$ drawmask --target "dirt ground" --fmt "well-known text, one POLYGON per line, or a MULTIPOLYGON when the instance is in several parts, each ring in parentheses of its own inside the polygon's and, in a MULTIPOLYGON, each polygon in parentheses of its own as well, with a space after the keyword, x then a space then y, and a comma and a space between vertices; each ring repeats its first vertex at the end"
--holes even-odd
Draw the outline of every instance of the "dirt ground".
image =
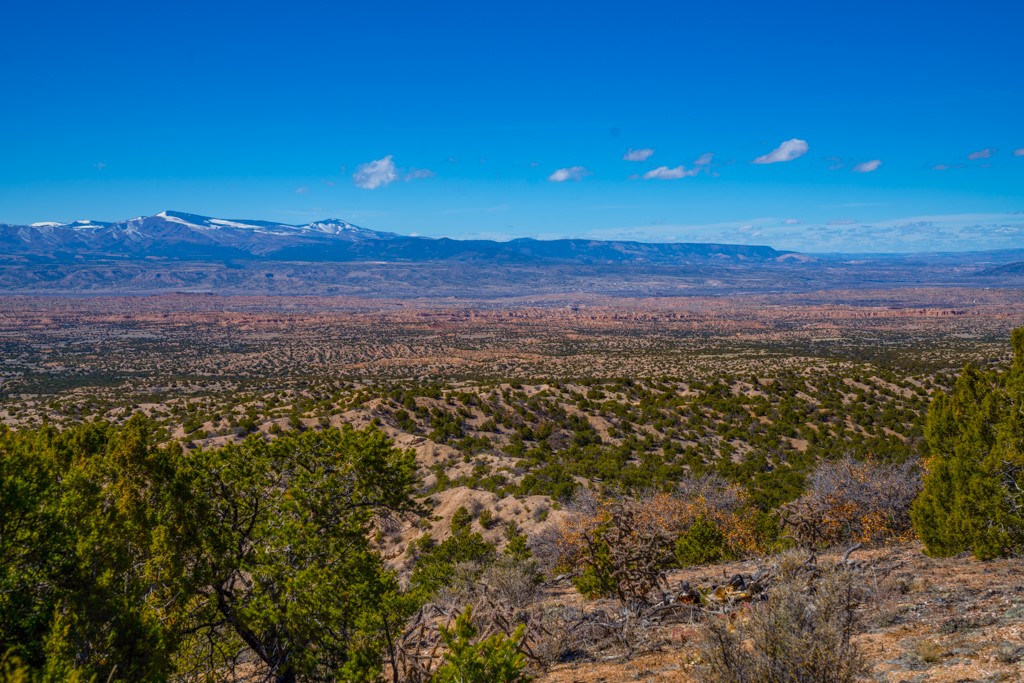
MULTIPOLYGON (((901 565, 879 583, 877 602, 865 607, 864 628, 854 641, 871 664, 872 673, 865 681, 904 683, 950 683, 1024 681, 1024 558, 980 562, 969 556, 940 559, 925 557, 918 542, 897 547, 854 553, 853 560, 883 559, 887 565, 897 561, 901 565)), ((608 683, 639 680, 685 682, 697 681, 692 672, 697 659, 695 643, 697 628, 674 626, 665 636, 660 650, 636 656, 627 661, 581 661, 557 665, 537 679, 542 683, 608 683)), ((671 578, 673 583, 684 580, 706 584, 719 582, 736 572, 753 572, 759 564, 755 562, 741 562, 680 572, 671 578)))

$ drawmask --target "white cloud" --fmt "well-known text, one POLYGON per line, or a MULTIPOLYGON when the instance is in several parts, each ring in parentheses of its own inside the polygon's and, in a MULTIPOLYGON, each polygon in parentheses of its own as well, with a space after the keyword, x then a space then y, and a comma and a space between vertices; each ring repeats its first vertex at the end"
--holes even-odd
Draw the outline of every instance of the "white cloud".
POLYGON ((986 148, 984 149, 975 151, 968 154, 967 157, 970 160, 975 160, 986 159, 991 157, 995 154, 997 150, 993 148, 986 148))
POLYGON ((295 192, 297 194, 305 194, 309 192, 309 188, 306 186, 301 186, 297 188, 296 187, 295 192))
POLYGON ((581 166, 574 166, 558 169, 551 174, 548 178, 549 181, 554 182, 577 181, 590 174, 586 168, 581 166))
POLYGON ((799 139, 790 139, 782 143, 770 153, 760 156, 752 161, 756 164, 768 164, 791 161, 802 156, 807 153, 809 146, 806 141, 799 139))
POLYGON ((857 173, 868 173, 877 170, 882 164, 881 160, 875 159, 856 164, 852 170, 857 173))
POLYGON ((795 219, 789 218, 791 219, 785 219, 781 222, 786 225, 797 225, 801 224, 801 220, 795 219))
POLYGON ((390 184, 399 178, 393 159, 393 155, 388 155, 381 159, 359 165, 353 176, 354 183, 359 187, 365 189, 375 189, 390 184))
POLYGON ((682 165, 675 167, 661 166, 643 174, 642 178, 646 180, 656 179, 663 180, 670 180, 696 176, 701 173, 710 173, 708 167, 711 163, 713 159, 713 153, 708 152, 697 158, 693 163, 693 167, 688 169, 682 165))
POLYGON ((1024 215, 1013 213, 900 217, 874 221, 869 224, 860 222, 833 222, 830 226, 814 221, 780 225, 777 218, 766 217, 711 224, 680 224, 664 223, 611 227, 589 231, 585 236, 596 239, 625 239, 660 242, 709 242, 735 244, 767 244, 778 249, 790 249, 806 253, 922 252, 1017 248, 1024 240, 1024 215))
POLYGON ((646 180, 656 179, 665 180, 677 179, 694 176, 700 172, 700 168, 687 169, 681 165, 673 168, 662 166, 649 171, 641 176, 646 180))
POLYGON ((420 169, 412 168, 404 175, 403 180, 408 181, 419 179, 426 179, 435 177, 436 173, 428 169, 420 169))
POLYGON ((1014 156, 1016 156, 1020 157, 1024 156, 1024 148, 1019 148, 1014 150, 1014 156))
POLYGON ((634 149, 630 148, 624 156, 623 159, 627 161, 641 162, 645 161, 653 155, 656 150, 649 148, 634 149))
POLYGON ((431 178, 436 175, 432 170, 424 169, 410 168, 406 170, 396 167, 393 160, 393 155, 388 155, 381 159, 372 161, 358 166, 353 176, 354 183, 360 188, 369 189, 377 189, 399 180, 408 181, 420 179, 431 178))

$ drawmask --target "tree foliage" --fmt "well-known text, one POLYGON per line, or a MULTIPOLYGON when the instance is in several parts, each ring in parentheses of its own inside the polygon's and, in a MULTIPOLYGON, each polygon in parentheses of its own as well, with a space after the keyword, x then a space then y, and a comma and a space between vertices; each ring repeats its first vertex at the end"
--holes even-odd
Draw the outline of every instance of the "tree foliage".
POLYGON ((370 544, 371 526, 384 515, 411 511, 415 470, 412 452, 397 451, 377 428, 294 432, 269 442, 256 434, 237 445, 186 453, 177 445, 153 446, 151 422, 138 416, 119 429, 100 422, 71 429, 0 433, 0 651, 10 651, 28 671, 72 671, 83 680, 161 681, 172 675, 229 671, 243 650, 254 655, 264 676, 281 682, 324 678, 373 679, 379 670, 388 620, 379 613, 397 591, 396 582, 370 544))
POLYGON ((988 371, 966 366, 951 393, 937 395, 927 415, 926 434, 929 452, 923 489, 911 512, 915 530, 931 555, 947 556, 970 550, 981 559, 1021 552, 1024 548, 1024 328, 1019 328, 1011 334, 1014 357, 1011 367, 1005 372, 988 371))

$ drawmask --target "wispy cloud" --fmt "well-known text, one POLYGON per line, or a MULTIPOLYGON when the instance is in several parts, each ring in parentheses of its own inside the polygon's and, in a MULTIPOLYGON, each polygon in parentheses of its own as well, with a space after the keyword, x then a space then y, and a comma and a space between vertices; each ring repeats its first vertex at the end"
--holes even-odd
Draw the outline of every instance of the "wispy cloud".
POLYGON ((714 154, 709 152, 703 154, 694 161, 694 166, 705 166, 710 165, 713 160, 714 154))
POLYGON ((654 154, 655 150, 651 148, 632 149, 631 147, 623 157, 623 159, 627 161, 640 162, 646 161, 648 159, 654 154))
POLYGON ((939 171, 943 171, 959 169, 964 168, 964 164, 944 164, 940 163, 932 166, 932 170, 939 171))
POLYGON ((551 174, 547 179, 551 182, 555 182, 578 181, 591 173, 584 166, 572 166, 558 169, 551 174))
POLYGON ((1024 241, 1024 214, 1004 213, 925 216, 917 216, 864 223, 857 221, 834 221, 830 224, 815 222, 790 222, 776 218, 759 218, 712 224, 672 224, 664 223, 600 229, 587 233, 587 237, 598 239, 627 239, 662 242, 690 242, 697 241, 738 244, 767 244, 777 248, 808 252, 835 252, 852 253, 957 251, 966 248, 983 250, 988 249, 1014 248, 1024 241))
POLYGON ((1020 157, 1024 156, 1024 148, 1019 148, 1014 150, 1014 156, 1020 157))
POLYGON ((670 180, 696 176, 702 172, 706 172, 713 159, 713 153, 708 152, 702 155, 695 160, 692 167, 688 169, 685 166, 681 165, 675 167, 661 166, 643 174, 643 179, 648 180, 656 179, 661 180, 670 180))
POLYGON ((353 175, 354 184, 360 188, 373 190, 387 185, 398 179, 398 174, 393 159, 393 155, 388 155, 381 159, 361 164, 353 175))
POLYGON ((839 170, 845 167, 846 163, 842 158, 833 156, 823 158, 829 163, 828 170, 831 171, 839 170))
POLYGON ((977 160, 990 158, 998 151, 993 148, 986 148, 979 150, 975 151, 968 154, 967 157, 970 160, 977 160))
POLYGON ((309 188, 306 186, 301 186, 297 188, 293 191, 297 194, 305 194, 309 192, 309 188))
POLYGON ((662 166, 651 170, 643 174, 643 179, 648 180, 654 179, 667 180, 684 178, 693 176, 700 172, 700 168, 687 169, 681 165, 673 168, 662 166))
POLYGON ((756 164, 770 164, 791 161, 800 157, 807 153, 809 146, 806 141, 799 139, 791 139, 781 143, 779 146, 767 154, 757 157, 752 162, 756 164))
POLYGON ((403 177, 403 180, 408 181, 420 179, 426 179, 435 177, 436 173, 428 169, 422 169, 410 168, 403 177))
POLYGON ((856 164, 851 171, 858 173, 867 173, 876 171, 882 164, 881 160, 875 159, 856 164))
POLYGON ((92 165, 95 167, 97 171, 102 171, 107 165, 106 163, 102 162, 98 162, 92 165))

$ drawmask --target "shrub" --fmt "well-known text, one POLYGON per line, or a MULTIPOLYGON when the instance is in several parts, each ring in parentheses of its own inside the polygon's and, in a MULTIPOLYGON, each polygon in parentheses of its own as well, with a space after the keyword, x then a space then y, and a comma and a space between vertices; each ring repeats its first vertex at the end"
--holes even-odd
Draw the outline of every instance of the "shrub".
POLYGON ((706 557, 737 557, 762 549, 763 545, 757 534, 760 516, 750 512, 743 490, 715 478, 689 483, 676 494, 659 493, 641 498, 598 501, 580 496, 573 502, 577 512, 561 527, 558 542, 560 562, 564 569, 582 567, 582 572, 573 580, 577 588, 585 597, 615 596, 624 602, 644 602, 678 559, 687 564, 702 561, 706 557))
POLYGON ((479 533, 471 533, 465 527, 438 545, 431 539, 422 545, 410 579, 412 586, 429 596, 450 585, 462 574, 468 574, 469 580, 476 580, 487 566, 495 559, 496 549, 494 545, 486 542, 479 533))
POLYGON ((859 623, 858 607, 867 593, 858 583, 857 575, 841 567, 823 568, 810 565, 797 553, 792 552, 782 556, 776 569, 776 577, 766 602, 752 604, 744 614, 714 615, 701 626, 700 661, 695 673, 700 683, 851 683, 867 673, 866 661, 850 640, 859 623))
POLYGON ((674 551, 677 564, 684 566, 705 564, 733 558, 733 554, 727 544, 726 536, 716 523, 706 517, 702 516, 695 520, 688 531, 676 540, 674 551))
POLYGON ((460 506, 454 513, 451 519, 450 527, 453 534, 457 534, 468 529, 472 521, 472 515, 465 506, 460 506))
POLYGON ((909 510, 921 487, 920 469, 915 461, 901 464, 885 464, 871 458, 859 462, 849 455, 838 461, 822 463, 810 476, 806 493, 798 499, 781 507, 782 525, 799 546, 813 548, 827 547, 843 543, 866 543, 908 539, 912 533, 909 510))
POLYGON ((478 628, 473 624, 472 608, 468 607, 457 619, 452 628, 441 626, 441 636, 448 649, 444 657, 444 663, 437 671, 432 679, 434 683, 525 683, 531 680, 524 672, 526 658, 519 648, 524 636, 524 626, 519 626, 510 637, 500 632, 480 641, 478 628))
POLYGON ((479 513, 478 520, 482 529, 490 529, 494 525, 496 521, 492 512, 489 508, 485 508, 479 513))

